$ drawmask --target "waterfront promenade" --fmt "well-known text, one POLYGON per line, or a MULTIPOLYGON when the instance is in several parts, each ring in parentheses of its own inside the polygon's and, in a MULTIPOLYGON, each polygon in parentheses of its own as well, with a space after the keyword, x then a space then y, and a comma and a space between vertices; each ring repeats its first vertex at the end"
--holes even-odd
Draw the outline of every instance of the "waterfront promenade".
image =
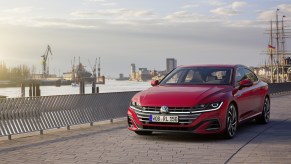
POLYGON ((260 125, 252 122, 242 125, 239 129, 235 138, 230 140, 226 140, 215 136, 200 136, 185 134, 168 134, 156 133, 150 136, 139 136, 127 130, 126 120, 119 120, 112 124, 108 123, 95 125, 91 128, 89 125, 76 127, 69 130, 61 129, 45 131, 43 135, 38 135, 31 133, 14 137, 10 141, 5 137, 0 137, 0 163, 85 163, 184 163, 291 163, 291 157, 291 95, 285 95, 283 96, 273 96, 271 100, 271 120, 269 124, 265 125, 260 125))

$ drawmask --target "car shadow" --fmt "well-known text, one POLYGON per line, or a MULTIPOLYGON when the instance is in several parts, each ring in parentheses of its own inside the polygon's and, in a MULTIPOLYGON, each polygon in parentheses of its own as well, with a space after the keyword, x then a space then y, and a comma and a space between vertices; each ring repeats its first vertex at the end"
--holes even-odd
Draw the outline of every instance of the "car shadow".
MULTIPOLYGON (((138 136, 142 138, 146 137, 147 140, 177 142, 206 142, 204 143, 211 142, 235 142, 239 143, 240 142, 244 143, 248 141, 252 140, 258 137, 260 137, 260 141, 258 142, 269 142, 273 141, 275 137, 280 135, 280 133, 283 135, 289 135, 291 139, 291 129, 288 127, 291 127, 291 120, 272 120, 267 124, 260 124, 258 123, 254 120, 243 123, 239 126, 236 134, 234 138, 230 139, 226 139, 223 135, 224 134, 213 134, 201 135, 189 133, 183 133, 161 132, 155 132, 151 135, 142 136, 138 136), (267 137, 264 136, 269 136, 267 137)), ((251 142, 256 142, 255 140, 251 142)))

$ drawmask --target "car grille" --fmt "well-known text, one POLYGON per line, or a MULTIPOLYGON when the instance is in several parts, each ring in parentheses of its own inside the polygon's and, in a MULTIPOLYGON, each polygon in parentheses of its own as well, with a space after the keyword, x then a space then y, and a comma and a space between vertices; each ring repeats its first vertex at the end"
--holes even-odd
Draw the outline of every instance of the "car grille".
MULTIPOLYGON (((179 125, 183 124, 186 125, 192 123, 200 114, 201 113, 197 113, 193 114, 192 112, 196 111, 194 110, 196 109, 185 107, 169 107, 169 113, 168 113, 165 115, 171 116, 171 115, 175 116, 179 116, 179 123, 169 123, 175 125, 179 125)), ((138 117, 141 122, 145 123, 152 124, 149 119, 150 115, 155 114, 161 114, 160 112, 160 108, 162 107, 150 107, 146 106, 140 107, 130 107, 134 110, 138 117)), ((154 124, 170 124, 168 123, 159 123, 155 122, 154 124)))

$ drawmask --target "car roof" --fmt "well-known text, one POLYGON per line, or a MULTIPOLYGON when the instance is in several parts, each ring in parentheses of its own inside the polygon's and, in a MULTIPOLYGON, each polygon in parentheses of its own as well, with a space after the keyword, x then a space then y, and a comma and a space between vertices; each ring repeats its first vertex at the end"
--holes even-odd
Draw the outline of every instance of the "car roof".
POLYGON ((182 65, 177 67, 181 68, 185 68, 196 67, 209 67, 224 68, 226 67, 231 68, 242 67, 246 67, 246 66, 238 64, 205 64, 201 65, 182 65))

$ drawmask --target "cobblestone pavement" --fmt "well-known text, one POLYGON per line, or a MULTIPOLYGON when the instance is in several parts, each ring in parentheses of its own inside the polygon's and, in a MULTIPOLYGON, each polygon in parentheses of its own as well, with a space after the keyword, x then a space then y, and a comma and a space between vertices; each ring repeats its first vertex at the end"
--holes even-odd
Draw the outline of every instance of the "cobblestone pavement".
POLYGON ((216 136, 200 136, 185 134, 168 134, 156 133, 150 136, 139 136, 132 132, 126 130, 126 121, 120 121, 112 124, 108 123, 106 124, 74 128, 68 131, 63 129, 49 131, 45 131, 44 135, 23 136, 18 138, 13 137, 10 141, 2 138, 0 142, 0 163, 85 163, 184 163, 291 163, 291 94, 279 97, 275 97, 271 99, 271 122, 266 125, 261 125, 251 122, 240 126, 236 137, 230 140, 226 140, 216 136))

